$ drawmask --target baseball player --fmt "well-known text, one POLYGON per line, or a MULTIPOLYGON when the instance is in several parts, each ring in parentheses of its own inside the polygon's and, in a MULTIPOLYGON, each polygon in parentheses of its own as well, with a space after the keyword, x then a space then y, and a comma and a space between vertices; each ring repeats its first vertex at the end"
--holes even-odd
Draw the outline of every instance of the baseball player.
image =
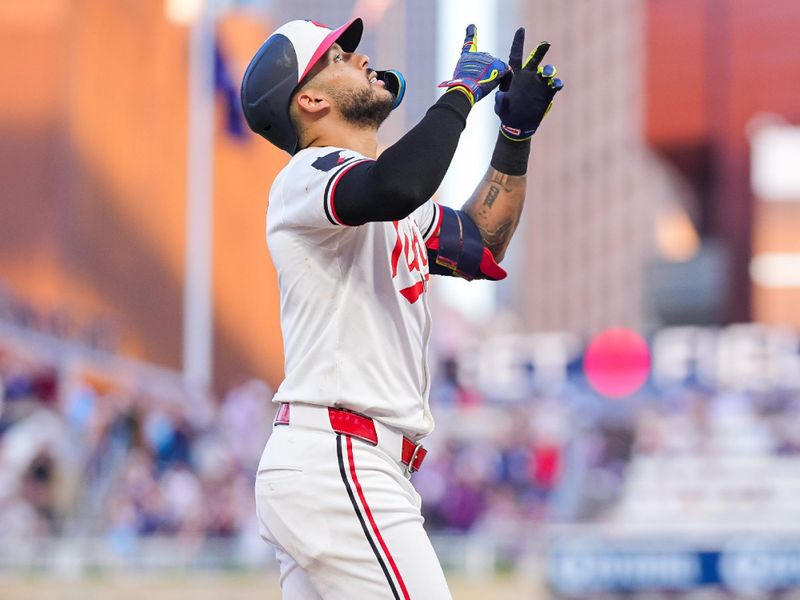
POLYGON ((276 548, 284 599, 450 598, 445 578, 423 526, 420 498, 408 479, 422 465, 426 452, 420 442, 435 425, 429 407, 430 379, 427 354, 431 325, 428 297, 431 274, 498 280, 507 276, 499 264, 521 216, 531 138, 562 85, 553 66, 539 66, 549 44, 543 42, 522 62, 524 29, 516 31, 508 63, 477 49, 476 27, 470 24, 452 78, 440 84, 444 93, 415 127, 377 158, 377 129, 402 99, 406 83, 398 71, 374 71, 366 55, 355 52, 364 26, 359 18, 333 30, 312 21, 291 21, 271 35, 252 58, 242 82, 242 105, 250 128, 293 156, 272 184, 267 215, 267 242, 278 274, 285 355, 285 378, 273 400, 279 405, 274 428, 263 453, 256 479, 257 513, 261 536, 276 548), (429 200, 446 174, 471 107, 499 86, 494 108, 502 123, 489 169, 461 211, 441 206, 429 200))

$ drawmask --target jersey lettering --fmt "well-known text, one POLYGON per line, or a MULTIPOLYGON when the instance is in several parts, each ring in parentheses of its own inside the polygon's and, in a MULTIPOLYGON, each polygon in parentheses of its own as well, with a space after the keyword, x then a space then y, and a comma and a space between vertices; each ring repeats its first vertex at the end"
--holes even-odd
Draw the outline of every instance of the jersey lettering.
POLYGON ((420 279, 412 285, 399 289, 400 294, 410 303, 414 304, 425 291, 426 283, 429 279, 427 252, 416 228, 412 227, 409 219, 393 222, 396 235, 395 244, 391 256, 392 279, 397 279, 401 256, 406 269, 402 270, 420 279))

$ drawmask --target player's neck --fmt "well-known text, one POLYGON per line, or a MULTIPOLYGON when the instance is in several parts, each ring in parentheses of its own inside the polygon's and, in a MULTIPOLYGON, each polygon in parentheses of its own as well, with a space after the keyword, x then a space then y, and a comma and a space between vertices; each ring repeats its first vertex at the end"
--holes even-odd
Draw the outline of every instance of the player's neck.
POLYGON ((369 128, 361 128, 341 125, 337 127, 319 131, 309 145, 321 147, 331 146, 349 149, 357 152, 367 157, 373 158, 377 158, 377 129, 369 128))

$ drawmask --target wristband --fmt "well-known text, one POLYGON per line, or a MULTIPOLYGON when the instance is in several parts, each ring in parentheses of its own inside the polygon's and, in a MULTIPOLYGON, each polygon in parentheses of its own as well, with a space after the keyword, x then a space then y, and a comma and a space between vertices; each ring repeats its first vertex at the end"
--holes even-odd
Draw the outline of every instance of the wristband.
POLYGON ((522 141, 512 141, 501 132, 499 132, 491 161, 491 167, 500 172, 512 176, 521 176, 526 174, 530 152, 531 142, 530 138, 522 141))

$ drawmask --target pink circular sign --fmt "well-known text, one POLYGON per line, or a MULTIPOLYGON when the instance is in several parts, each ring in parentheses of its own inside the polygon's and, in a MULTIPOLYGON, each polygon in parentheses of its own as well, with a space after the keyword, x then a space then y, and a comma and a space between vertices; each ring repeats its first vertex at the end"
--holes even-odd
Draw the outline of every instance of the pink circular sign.
POLYGON ((589 344, 584 357, 584 371, 593 389, 602 395, 611 398, 620 398, 631 395, 642 387, 648 378, 651 362, 649 349, 644 339, 634 331, 623 328, 612 328, 599 333, 589 344))

